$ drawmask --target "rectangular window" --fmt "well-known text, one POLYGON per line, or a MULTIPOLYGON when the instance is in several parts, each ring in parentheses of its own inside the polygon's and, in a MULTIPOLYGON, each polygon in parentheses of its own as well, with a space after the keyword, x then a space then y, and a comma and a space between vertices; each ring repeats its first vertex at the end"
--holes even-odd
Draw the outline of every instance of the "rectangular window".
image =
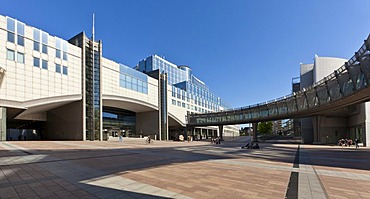
POLYGON ((18 21, 17 24, 17 34, 20 35, 24 36, 24 32, 25 26, 24 24, 18 21))
POLYGON ((24 64, 24 54, 19 52, 17 54, 17 62, 20 63, 24 64))
POLYGON ((63 41, 63 49, 61 49, 65 52, 67 52, 67 41, 63 41))
POLYGON ((61 65, 60 64, 56 64, 56 69, 55 69, 57 73, 61 73, 61 65))
POLYGON ((56 47, 55 45, 56 49, 61 50, 61 39, 60 38, 56 38, 56 47))
POLYGON ((15 51, 7 49, 7 59, 10 60, 14 61, 15 59, 15 51))
POLYGON ((10 31, 15 32, 15 20, 11 18, 7 17, 7 30, 10 31))
POLYGON ((36 51, 40 51, 40 43, 36 41, 34 41, 34 50, 36 51))
POLYGON ((48 69, 48 61, 44 60, 42 60, 42 68, 44 69, 48 69))
POLYGON ((40 42, 40 31, 37 29, 33 29, 33 39, 38 42, 40 42))
POLYGON ((17 35, 17 44, 21 46, 24 46, 24 37, 20 35, 17 35))
POLYGON ((68 67, 67 66, 63 66, 63 73, 64 75, 68 75, 68 67))
POLYGON ((11 32, 8 32, 7 35, 7 41, 10 42, 15 43, 15 34, 11 32))
POLYGON ((131 76, 126 76, 126 81, 131 83, 132 81, 132 80, 131 76))
POLYGON ((44 44, 48 44, 48 34, 44 32, 42 32, 42 43, 44 44))
POLYGON ((57 58, 61 58, 61 51, 57 49, 56 52, 56 56, 57 58))
POLYGON ((33 65, 36 67, 40 67, 40 59, 35 57, 34 56, 33 65))
POLYGON ((175 105, 176 105, 176 100, 172 99, 172 104, 175 105))
POLYGON ((63 52, 63 60, 69 61, 68 60, 67 53, 65 52, 63 52))
POLYGON ((48 54, 48 49, 47 45, 43 44, 42 45, 42 53, 48 54))
POLYGON ((137 91, 138 91, 137 85, 136 84, 132 84, 132 90, 137 91))

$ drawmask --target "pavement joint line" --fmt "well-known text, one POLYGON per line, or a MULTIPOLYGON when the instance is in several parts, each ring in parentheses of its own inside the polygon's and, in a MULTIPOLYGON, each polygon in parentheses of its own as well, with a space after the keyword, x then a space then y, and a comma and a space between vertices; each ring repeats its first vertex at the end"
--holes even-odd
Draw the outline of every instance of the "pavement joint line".
POLYGON ((13 151, 13 149, 27 154, 30 155, 32 155, 32 153, 30 152, 25 148, 15 145, 11 144, 8 142, 0 142, 3 146, 3 148, 9 150, 9 151, 13 151))
MULTIPOLYGON (((16 166, 32 164, 45 163, 57 162, 70 161, 76 160, 93 159, 97 158, 114 157, 120 156, 135 155, 139 153, 128 153, 126 154, 122 154, 110 155, 92 156, 76 158, 75 158, 57 159, 41 161, 29 162, 16 163, 8 164, 0 164, 0 169, 1 167, 10 166, 16 166)), ((38 155, 31 155, 34 156, 40 156, 38 155)))
MULTIPOLYGON (((74 164, 69 160, 75 160, 86 159, 95 158, 110 157, 113 155, 106 155, 102 156, 98 156, 90 157, 79 158, 61 159, 57 159, 49 161, 41 161, 29 163, 5 165, 3 166, 14 166, 28 164, 54 163, 58 163, 60 164, 67 163, 71 164, 69 166, 74 164)), ((154 186, 149 185, 136 181, 131 180, 129 184, 126 185, 125 190, 129 189, 131 191, 139 193, 148 192, 146 189, 154 186)), ((153 190, 157 190, 152 193, 150 192, 145 194, 148 194, 155 195, 159 194, 159 196, 167 197, 180 196, 183 198, 188 198, 190 199, 191 197, 184 196, 178 193, 173 192, 156 187, 155 187, 151 189, 153 190)), ((117 178, 121 178, 121 180, 125 178, 118 176, 113 176, 112 179, 106 178, 101 182, 95 185, 97 186, 101 186, 105 187, 103 182, 107 183, 111 185, 111 180, 112 180, 117 182, 117 178)), ((75 175, 72 176, 64 175, 68 173, 58 172, 60 173, 62 178, 67 179, 69 182, 68 178, 71 179, 76 180, 75 175)), ((58 171, 58 168, 54 167, 45 168, 44 166, 44 169, 48 170, 52 170, 57 169, 58 171)), ((105 191, 104 193, 102 192, 103 195, 111 196, 112 194, 105 191)), ((120 154, 119 156, 136 154, 138 153, 132 153, 130 154, 120 154)), ((51 172, 58 176, 61 176, 57 173, 53 172, 51 172)), ((90 185, 91 183, 92 182, 96 182, 90 180, 90 185)))
MULTIPOLYGON (((299 186, 299 172, 292 170, 290 175, 289 180, 287 187, 285 198, 289 199, 294 198, 298 198, 298 194, 299 194, 298 190, 299 186)), ((300 145, 299 143, 296 151, 292 169, 296 169, 296 170, 300 168, 299 166, 300 160, 300 145)))
MULTIPOLYGON (((127 191, 131 191, 137 193, 144 193, 142 188, 146 188, 145 190, 149 189, 158 190, 158 188, 160 192, 156 191, 145 193, 146 194, 150 194, 150 196, 155 196, 170 197, 176 195, 180 195, 177 193, 163 189, 150 185, 133 180, 112 174, 108 175, 107 176, 105 172, 84 166, 85 170, 81 170, 82 174, 87 174, 85 175, 81 175, 80 178, 89 178, 88 175, 94 174, 101 177, 95 178, 91 178, 87 180, 79 180, 78 183, 83 183, 95 186, 98 186, 92 189, 98 191, 102 188, 107 186, 104 185, 107 183, 111 186, 108 187, 113 191, 122 190, 123 187, 127 191), (114 181, 128 182, 128 184, 122 187, 122 184, 115 184, 110 182, 114 181), (158 193, 163 193, 159 195, 158 193)), ((75 176, 67 176, 63 175, 59 169, 55 168, 51 170, 51 168, 44 164, 42 167, 50 172, 54 173, 54 174, 63 178, 72 183, 79 178, 71 180, 71 178, 75 176)), ((82 165, 77 165, 71 162, 61 162, 65 167, 72 168, 77 167, 82 168, 82 165)), ((189 199, 192 197, 183 197, 189 199)), ((111 194, 106 191, 109 196, 111 194)))
MULTIPOLYGON (((242 151, 237 148, 227 148, 211 146, 188 146, 191 152, 175 151, 180 147, 166 148, 164 152, 158 148, 147 147, 146 149, 138 148, 130 148, 128 152, 136 152, 142 155, 139 159, 143 159, 144 168, 151 167, 151 163, 161 160, 165 162, 172 158, 173 165, 167 168, 170 172, 183 162, 192 162, 209 165, 213 168, 230 168, 229 172, 240 169, 261 172, 265 169, 269 169, 274 173, 278 174, 277 179, 291 172, 299 173, 299 184, 300 194, 298 198, 324 198, 328 197, 337 198, 343 195, 334 190, 346 190, 343 197, 365 198, 370 197, 370 194, 360 190, 368 186, 370 179, 370 173, 366 168, 368 157, 364 150, 357 152, 333 150, 329 147, 326 155, 324 147, 305 146, 305 150, 301 150, 299 168, 287 167, 294 157, 291 147, 276 148, 272 147, 268 150, 242 151), (151 155, 155 155, 154 159, 144 158, 151 155), (332 158, 327 159, 331 153, 334 152, 332 158), (353 153, 359 154, 351 159, 353 153), (254 168, 246 164, 254 164, 254 168), (276 165, 281 168, 271 168, 276 165), (323 176, 330 176, 335 178, 327 178, 323 176), (259 167, 264 169, 254 169, 259 167), (218 165, 218 163, 226 165, 218 165)), ((59 189, 66 190, 73 194, 72 188, 66 188, 74 185, 78 190, 85 192, 86 198, 95 196, 87 190, 94 192, 96 197, 103 196, 107 198, 121 194, 122 198, 160 198, 162 197, 144 193, 146 191, 158 192, 156 188, 148 189, 143 186, 135 186, 135 182, 129 183, 129 189, 137 188, 136 192, 128 190, 123 190, 125 184, 121 182, 120 177, 137 180, 141 182, 160 187, 164 190, 169 190, 182 194, 188 193, 180 189, 176 189, 171 185, 157 185, 153 180, 156 170, 151 171, 140 168, 138 173, 134 172, 123 172, 127 170, 135 169, 134 165, 128 165, 124 164, 122 169, 114 165, 108 166, 108 170, 104 170, 104 157, 100 160, 70 161, 65 160, 57 162, 29 164, 28 166, 16 166, 22 163, 28 163, 42 157, 38 155, 28 155, 9 146, 9 151, 2 151, 0 158, 0 164, 4 161, 6 165, 0 167, 0 186, 7 184, 11 187, 21 185, 25 183, 30 186, 32 179, 38 181, 40 175, 47 179, 41 179, 42 186, 47 186, 48 179, 53 177, 58 179, 51 180, 54 188, 49 192, 55 197, 70 196, 59 189), (100 185, 91 185, 79 183, 86 179, 95 179, 101 179, 100 185), (1 172, 11 177, 10 181, 2 179, 1 172), (151 177, 148 181, 142 180, 148 171, 151 177), (119 189, 111 189, 111 184, 115 184, 119 189), (35 170, 28 176, 24 174, 30 172, 29 168, 35 170), (108 179, 104 179, 104 174, 109 174, 108 179), (100 162, 95 167, 93 162, 100 162), (54 192, 59 190, 58 194, 54 192)), ((72 146, 81 146, 72 142, 66 142, 64 149, 75 151, 82 148, 82 153, 73 155, 74 152, 64 153, 55 148, 55 152, 44 154, 51 158, 64 158, 87 157, 95 154, 100 155, 105 154, 101 148, 92 146, 99 153, 90 153, 84 146, 78 147, 68 147, 72 146)), ((32 151, 32 146, 37 146, 35 152, 42 153, 42 148, 33 144, 28 146, 25 142, 14 142, 15 145, 25 146, 32 151)), ((195 187, 196 194, 190 196, 197 198, 204 194, 208 187, 195 187)), ((256 197, 263 193, 258 189, 247 190, 243 197, 247 196, 249 192, 256 197)), ((115 142, 110 149, 114 152, 123 153, 125 148, 118 148, 115 142)), ((166 194, 167 198, 183 198, 179 195, 166 194)), ((278 181, 284 188, 287 184, 285 178, 278 181)), ((277 188, 270 188, 268 194, 277 193, 277 188)), ((48 151, 54 144, 50 143, 45 145, 48 151)), ((232 191, 221 187, 219 192, 232 191)), ((257 185, 262 191, 266 188, 262 185, 257 185)), ((83 197, 77 193, 71 197, 83 197)), ((194 174, 201 174, 200 170, 196 170, 194 174)), ((97 146, 108 146, 104 149, 109 149, 109 144, 97 146)), ((120 161, 127 158, 123 157, 116 159, 120 161)), ((212 193, 203 197, 213 197, 212 193)), ((162 171, 161 167, 153 167, 162 171)), ((40 188, 32 190, 36 193, 40 188)), ((130 159, 136 156, 126 156, 130 159)), ((27 197, 22 194, 17 197, 27 197)), ((232 195, 223 195, 224 198, 232 195)), ((18 194, 16 189, 13 194, 18 194)), ((270 198, 264 194, 264 198, 270 198)), ((194 190, 190 185, 189 189, 194 190)))
POLYGON ((298 198, 316 199, 317 198, 329 198, 329 197, 320 179, 319 178, 318 174, 317 174, 313 165, 309 164, 310 162, 309 157, 305 151, 304 152, 305 149, 302 145, 300 152, 299 168, 303 167, 306 172, 302 173, 299 177, 298 182, 298 198))

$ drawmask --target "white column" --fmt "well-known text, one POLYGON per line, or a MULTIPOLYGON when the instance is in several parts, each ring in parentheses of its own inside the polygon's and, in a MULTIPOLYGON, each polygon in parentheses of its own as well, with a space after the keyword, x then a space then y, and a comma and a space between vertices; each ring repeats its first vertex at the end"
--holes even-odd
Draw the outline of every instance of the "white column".
POLYGON ((2 107, 0 107, 0 141, 6 141, 6 108, 2 107))

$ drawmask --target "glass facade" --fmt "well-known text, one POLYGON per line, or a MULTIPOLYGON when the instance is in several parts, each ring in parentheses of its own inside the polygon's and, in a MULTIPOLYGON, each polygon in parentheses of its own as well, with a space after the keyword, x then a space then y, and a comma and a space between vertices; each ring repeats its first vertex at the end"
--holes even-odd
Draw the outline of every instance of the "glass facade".
MULTIPOLYGON (((86 86, 84 90, 85 96, 85 107, 86 135, 86 140, 99 140, 103 139, 100 136, 102 131, 101 126, 102 116, 101 110, 102 106, 101 97, 101 85, 100 87, 101 79, 101 62, 100 64, 101 56, 101 46, 100 42, 95 42, 87 38, 84 34, 80 34, 75 38, 73 38, 71 42, 80 45, 84 45, 85 50, 84 54, 85 58, 85 77, 84 81, 86 86)), ((63 65, 62 72, 64 75, 68 74, 68 67, 63 65)), ((62 50, 64 51, 64 46, 62 50)))
POLYGON ((219 97, 212 93, 206 84, 197 78, 192 74, 192 70, 187 66, 178 66, 172 63, 157 55, 153 55, 139 62, 135 69, 144 72, 148 72, 158 70, 161 74, 167 73, 168 84, 172 86, 172 95, 173 99, 172 104, 182 107, 187 108, 190 112, 206 113, 228 109, 233 108, 227 103, 219 97))
POLYGON ((117 137, 121 135, 124 137, 139 137, 136 133, 136 118, 135 113, 127 110, 117 108, 109 107, 103 107, 103 123, 104 135, 103 133, 104 140, 107 140, 109 136, 117 137))
POLYGON ((159 70, 160 73, 167 73, 168 77, 168 84, 172 85, 180 82, 187 81, 189 76, 188 71, 184 69, 180 68, 176 65, 156 55, 153 55, 144 60, 140 61, 136 68, 136 70, 138 70, 145 73, 146 72, 154 71, 155 70, 159 70))
POLYGON ((148 92, 148 79, 147 75, 137 71, 124 65, 120 64, 120 85, 121 87, 136 91, 142 93, 147 94, 148 92))
MULTIPOLYGON (((94 116, 94 128, 95 140, 99 140, 100 138, 100 130, 101 132, 100 125, 100 117, 101 111, 100 113, 101 101, 101 93, 100 80, 101 75, 100 64, 100 51, 98 51, 94 50, 94 55, 93 60, 94 58, 93 72, 94 70, 93 77, 94 75, 93 83, 93 87, 94 87, 93 92, 93 96, 94 116)), ((65 72, 65 68, 63 68, 63 73, 65 72)))
POLYGON ((167 140, 168 138, 168 116, 167 97, 167 75, 165 74, 160 74, 159 83, 160 102, 160 139, 163 140, 167 140))

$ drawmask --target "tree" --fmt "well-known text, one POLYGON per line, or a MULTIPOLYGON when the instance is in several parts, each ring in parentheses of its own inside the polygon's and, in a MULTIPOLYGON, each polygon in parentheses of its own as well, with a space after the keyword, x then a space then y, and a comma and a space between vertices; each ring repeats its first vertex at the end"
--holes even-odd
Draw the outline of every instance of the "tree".
POLYGON ((272 128, 273 124, 270 120, 269 122, 260 122, 258 125, 257 130, 258 128, 258 133, 262 135, 270 135, 272 132, 272 128))

